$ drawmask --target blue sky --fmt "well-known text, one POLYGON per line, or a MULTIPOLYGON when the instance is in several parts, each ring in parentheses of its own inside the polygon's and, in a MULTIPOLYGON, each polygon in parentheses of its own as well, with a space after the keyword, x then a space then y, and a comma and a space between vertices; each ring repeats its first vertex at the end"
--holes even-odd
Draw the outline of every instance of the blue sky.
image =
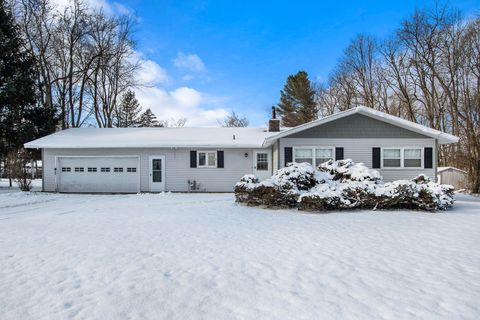
MULTIPOLYGON (((135 36, 139 55, 146 63, 143 76, 154 79, 154 88, 144 88, 137 93, 144 107, 150 107, 162 118, 188 117, 187 125, 215 125, 225 112, 233 110, 248 117, 253 127, 263 125, 268 118, 270 107, 278 102, 279 94, 288 75, 301 70, 307 71, 313 80, 327 80, 329 74, 348 43, 357 33, 367 33, 381 38, 389 35, 399 26, 400 22, 418 8, 435 6, 433 1, 215 1, 158 1, 128 0, 114 3, 118 10, 128 9, 138 17, 135 36)), ((453 2, 455 6, 467 15, 479 14, 479 1, 461 0, 453 2)))

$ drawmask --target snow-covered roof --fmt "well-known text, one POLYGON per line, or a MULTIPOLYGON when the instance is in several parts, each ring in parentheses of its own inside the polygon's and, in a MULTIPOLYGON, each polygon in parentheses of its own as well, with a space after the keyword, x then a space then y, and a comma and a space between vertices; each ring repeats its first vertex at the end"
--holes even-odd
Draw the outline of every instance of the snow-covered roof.
POLYGON ((279 132, 269 132, 264 128, 193 127, 173 128, 75 128, 64 130, 48 136, 26 143, 25 148, 127 148, 190 147, 200 148, 204 147, 241 148, 259 148, 273 144, 277 139, 357 113, 361 114, 437 139, 440 144, 455 143, 459 141, 458 137, 378 111, 365 107, 360 106, 289 129, 283 129, 279 132))
POLYGON ((339 112, 329 116, 286 130, 274 136, 268 137, 266 140, 267 142, 291 135, 292 134, 336 120, 354 114, 362 114, 384 122, 389 123, 420 134, 437 139, 440 144, 457 143, 459 139, 458 137, 433 129, 427 127, 404 119, 394 116, 363 106, 359 106, 354 108, 339 112))
POLYGON ((268 132, 262 128, 237 128, 215 127, 186 127, 182 128, 73 128, 64 130, 45 137, 34 140, 25 144, 25 148, 144 148, 167 147, 194 147, 253 148, 262 147, 263 143, 267 137, 277 134, 279 132, 268 132))
POLYGON ((458 171, 466 174, 467 172, 461 169, 454 167, 438 167, 437 170, 438 174, 439 173, 450 170, 458 171))

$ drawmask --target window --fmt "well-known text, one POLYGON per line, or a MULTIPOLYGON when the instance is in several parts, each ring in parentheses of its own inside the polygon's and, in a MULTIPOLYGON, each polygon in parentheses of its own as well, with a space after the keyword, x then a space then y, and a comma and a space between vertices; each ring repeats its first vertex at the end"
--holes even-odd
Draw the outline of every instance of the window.
POLYGON ((313 150, 315 149, 309 148, 296 148, 295 150, 294 157, 294 161, 297 162, 307 162, 311 164, 315 164, 313 162, 313 150))
POLYGON ((315 162, 317 166, 325 162, 333 159, 333 148, 318 148, 317 147, 316 152, 315 162))
POLYGON ((257 153, 256 156, 256 170, 263 171, 267 171, 268 169, 268 153, 257 153))
POLYGON ((71 172, 71 168, 69 167, 62 167, 62 172, 71 172))
POLYGON ((82 167, 75 167, 74 171, 77 172, 84 172, 84 168, 82 167))
POLYGON ((418 148, 414 149, 415 148, 405 148, 404 151, 404 167, 418 168, 422 167, 422 150, 418 148))
POLYGON ((303 162, 307 162, 313 165, 317 166, 324 162, 328 161, 333 159, 334 149, 331 147, 303 147, 301 148, 294 148, 294 161, 299 163, 303 162))
POLYGON ((135 173, 136 172, 136 168, 134 167, 129 167, 128 169, 127 167, 127 172, 131 173, 135 173))
POLYGON ((383 168, 422 168, 423 154, 422 149, 420 148, 404 147, 406 148, 382 148, 382 160, 383 168))
POLYGON ((110 168, 108 167, 102 167, 101 170, 101 172, 110 172, 110 168))
POLYGON ((88 167, 88 170, 86 171, 91 172, 97 172, 97 168, 95 167, 88 167))
POLYGON ((383 149, 383 167, 390 167, 394 168, 397 167, 401 167, 401 149, 399 148, 397 149, 383 149))
POLYGON ((123 168, 121 167, 115 167, 114 170, 114 172, 120 173, 123 172, 123 168))
POLYGON ((217 161, 216 156, 217 158, 217 152, 212 151, 209 151, 205 152, 198 152, 198 167, 216 167, 216 163, 217 161))

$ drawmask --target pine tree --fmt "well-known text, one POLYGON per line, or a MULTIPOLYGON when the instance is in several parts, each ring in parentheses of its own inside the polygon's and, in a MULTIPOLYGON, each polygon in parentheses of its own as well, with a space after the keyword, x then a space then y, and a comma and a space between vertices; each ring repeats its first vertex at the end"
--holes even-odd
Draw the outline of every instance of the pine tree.
POLYGON ((278 112, 280 113, 283 125, 287 127, 291 127, 312 121, 317 119, 317 106, 315 100, 315 90, 305 71, 299 71, 297 74, 289 76, 283 90, 281 92, 280 102, 277 107, 278 112))
POLYGON ((37 95, 34 77, 36 73, 34 58, 25 50, 12 14, 7 9, 4 1, 0 0, 0 159, 4 159, 8 154, 21 148, 24 143, 54 131, 57 121, 54 107, 47 108, 37 103, 37 95))
POLYGON ((155 115, 151 110, 149 107, 140 117, 139 127, 158 127, 160 126, 158 121, 155 115))
POLYGON ((117 111, 116 118, 116 127, 135 127, 139 125, 140 119, 141 106, 135 96, 135 94, 132 90, 128 90, 127 92, 123 94, 121 103, 117 111))

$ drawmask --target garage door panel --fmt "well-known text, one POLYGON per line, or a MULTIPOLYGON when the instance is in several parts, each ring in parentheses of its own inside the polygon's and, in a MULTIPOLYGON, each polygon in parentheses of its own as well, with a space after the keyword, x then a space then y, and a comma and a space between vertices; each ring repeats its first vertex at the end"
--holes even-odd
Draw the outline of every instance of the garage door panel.
POLYGON ((101 193, 134 193, 139 192, 139 188, 140 180, 139 176, 140 172, 138 157, 59 157, 57 163, 57 188, 59 192, 80 192, 90 193, 94 192, 101 193))

